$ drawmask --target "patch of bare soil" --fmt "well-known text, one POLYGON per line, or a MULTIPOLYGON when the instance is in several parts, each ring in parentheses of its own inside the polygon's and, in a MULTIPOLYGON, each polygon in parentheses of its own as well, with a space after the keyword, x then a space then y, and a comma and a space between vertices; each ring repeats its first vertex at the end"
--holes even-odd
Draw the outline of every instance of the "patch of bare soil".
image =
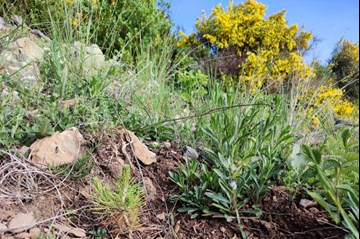
MULTIPOLYGON (((168 179, 168 172, 177 170, 183 161, 181 151, 175 143, 152 150, 156 155, 156 162, 148 166, 143 165, 133 157, 131 147, 126 143, 121 131, 116 131, 111 134, 103 134, 95 136, 84 135, 89 148, 96 147, 95 151, 91 153, 91 160, 95 165, 90 174, 81 179, 75 179, 68 175, 57 175, 52 172, 41 170, 30 164, 24 158, 11 155, 4 155, 0 162, 0 224, 8 225, 12 218, 20 212, 24 213, 33 212, 36 220, 34 227, 39 229, 44 238, 54 235, 58 238, 119 238, 158 239, 162 238, 195 239, 219 238, 232 239, 241 238, 238 226, 235 222, 230 223, 220 218, 202 218, 190 219, 188 215, 178 213, 176 210, 178 206, 171 203, 168 198, 177 191, 176 186, 168 179), (119 222, 121 211, 110 217, 93 210, 94 205, 92 199, 93 191, 91 184, 93 178, 98 177, 104 183, 113 185, 114 179, 120 176, 122 167, 130 158, 131 162, 133 175, 143 182, 146 190, 146 204, 139 213, 140 225, 132 230, 123 230, 125 222, 119 222)), ((244 228, 252 239, 259 238, 269 239, 296 238, 344 238, 344 232, 341 228, 334 226, 326 213, 319 206, 306 209, 299 206, 299 200, 292 200, 289 191, 283 187, 277 186, 271 188, 262 203, 263 214, 260 218, 254 217, 242 217, 244 228)), ((0 228, 0 238, 20 238, 18 233, 14 233, 7 229, 0 228)), ((21 233, 27 233, 24 238, 36 238, 30 236, 30 229, 26 229, 21 233)))

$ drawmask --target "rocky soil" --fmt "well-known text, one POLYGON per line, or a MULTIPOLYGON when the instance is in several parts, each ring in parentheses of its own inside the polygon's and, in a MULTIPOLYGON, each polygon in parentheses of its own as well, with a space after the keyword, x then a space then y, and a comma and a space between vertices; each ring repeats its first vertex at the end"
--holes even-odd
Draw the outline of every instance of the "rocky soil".
MULTIPOLYGON (((81 148, 73 147, 75 152, 90 152, 90 161, 94 166, 88 175, 78 179, 76 174, 65 175, 38 164, 33 160, 32 151, 4 153, 0 161, 0 238, 102 238, 137 238, 141 239, 162 238, 198 239, 203 238, 241 238, 238 226, 235 222, 227 222, 222 218, 201 217, 191 220, 188 215, 178 213, 176 209, 179 205, 169 202, 169 196, 177 192, 176 186, 168 179, 168 172, 177 170, 183 161, 183 151, 173 142, 155 143, 148 142, 151 151, 132 134, 127 134, 125 129, 118 129, 110 133, 104 132, 94 135, 76 133, 74 137, 82 140, 81 148), (96 176, 103 182, 113 186, 115 178, 120 177, 122 165, 132 162, 132 175, 142 184, 146 191, 146 203, 139 214, 140 226, 125 231, 126 223, 117 219, 121 212, 116 213, 112 216, 107 216, 94 210, 92 180, 96 176), (142 155, 134 153, 140 146, 142 155), (142 162, 141 157, 151 160, 142 162), (88 151, 96 146, 94 151, 88 151)), ((327 215, 315 202, 305 200, 300 196, 293 198, 288 189, 281 186, 272 186, 261 204, 263 213, 261 217, 247 216, 242 217, 243 226, 251 238, 344 238, 344 231, 333 224, 327 215)), ((43 144, 48 139, 59 137, 55 135, 42 140, 43 144)), ((49 146, 45 147, 50 151, 56 149, 49 146)), ((67 139, 67 144, 72 140, 67 139)), ((58 153, 62 150, 59 146, 58 153)))

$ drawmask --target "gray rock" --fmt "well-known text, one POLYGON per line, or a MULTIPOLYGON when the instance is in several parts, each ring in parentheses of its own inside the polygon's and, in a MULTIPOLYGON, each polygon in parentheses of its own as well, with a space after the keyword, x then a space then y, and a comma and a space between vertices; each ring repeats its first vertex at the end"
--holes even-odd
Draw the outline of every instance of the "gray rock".
POLYGON ((80 42, 76 41, 73 45, 74 52, 76 57, 83 63, 83 68, 85 76, 90 77, 97 74, 99 70, 103 68, 105 62, 105 58, 100 48, 95 44, 88 46, 80 42))
POLYGON ((198 152, 193 148, 189 146, 185 146, 182 151, 183 155, 183 157, 186 157, 192 159, 197 159, 199 156, 198 152))
POLYGON ((40 79, 40 72, 39 67, 37 63, 43 57, 44 51, 40 46, 29 38, 25 37, 16 40, 8 45, 7 49, 1 52, 0 55, 1 62, 0 73, 6 76, 12 75, 12 79, 19 80, 25 82, 26 86, 32 86, 36 84, 40 79))

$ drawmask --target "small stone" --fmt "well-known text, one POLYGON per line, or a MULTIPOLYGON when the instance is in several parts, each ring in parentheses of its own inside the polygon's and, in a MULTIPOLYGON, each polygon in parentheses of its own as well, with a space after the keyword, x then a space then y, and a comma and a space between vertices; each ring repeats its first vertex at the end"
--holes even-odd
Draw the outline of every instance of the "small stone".
POLYGON ((70 108, 76 105, 77 101, 77 99, 70 99, 68 100, 64 100, 60 102, 60 107, 63 108, 66 106, 68 108, 70 108))
POLYGON ((265 225, 265 227, 269 232, 272 228, 270 223, 266 221, 260 220, 260 222, 264 227, 265 225))
POLYGON ((33 228, 29 230, 30 238, 33 239, 34 239, 40 236, 41 234, 41 229, 39 228, 33 228))
POLYGON ((17 15, 12 15, 11 18, 12 20, 15 24, 20 26, 21 24, 22 26, 23 21, 22 17, 17 15))
POLYGON ((192 159, 197 159, 199 156, 196 150, 193 148, 189 146, 185 146, 182 151, 183 155, 183 157, 186 157, 192 159))
POLYGON ((175 227, 174 228, 174 232, 177 233, 179 232, 180 228, 180 221, 177 221, 175 227))
POLYGON ((166 148, 171 148, 171 143, 167 141, 163 143, 166 148))
POLYGON ((14 233, 19 233, 24 231, 32 227, 34 223, 36 223, 33 212, 29 212, 31 213, 20 213, 16 215, 13 219, 11 219, 8 225, 9 228, 16 228, 18 229, 10 230, 14 233))
POLYGON ((156 199, 157 192, 156 188, 153 184, 150 178, 146 177, 143 178, 143 183, 146 190, 147 194, 149 200, 152 201, 156 199))
POLYGON ((87 237, 86 236, 86 231, 84 229, 80 228, 74 228, 72 229, 68 232, 79 238, 87 237))
POLYGON ((306 199, 301 199, 299 204, 303 207, 305 208, 312 207, 316 206, 317 204, 315 201, 306 199))
POLYGON ((60 231, 67 232, 65 233, 73 234, 74 236, 79 238, 86 237, 86 233, 84 229, 80 228, 73 228, 65 225, 55 224, 54 223, 53 227, 60 231))
POLYGON ((157 217, 158 219, 163 221, 164 220, 166 219, 166 215, 165 212, 163 212, 161 213, 156 215, 156 219, 157 217))
POLYGON ((272 199, 274 203, 277 203, 278 201, 276 196, 275 197, 274 195, 272 199))
POLYGON ((149 165, 155 162, 156 162, 156 154, 150 151, 146 145, 140 141, 138 137, 132 132, 130 131, 126 131, 129 135, 132 141, 133 146, 134 150, 134 156, 139 160, 145 165, 149 165))
POLYGON ((310 212, 314 214, 319 213, 319 211, 316 207, 312 207, 308 209, 310 212))
POLYGON ((226 229, 224 227, 220 227, 220 231, 224 233, 226 232, 226 229))

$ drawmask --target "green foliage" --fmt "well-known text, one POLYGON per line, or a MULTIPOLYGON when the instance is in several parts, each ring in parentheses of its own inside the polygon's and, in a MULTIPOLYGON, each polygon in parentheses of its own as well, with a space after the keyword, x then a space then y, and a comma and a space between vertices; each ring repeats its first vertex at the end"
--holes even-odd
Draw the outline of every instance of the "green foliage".
POLYGON ((134 179, 131 178, 131 171, 129 165, 124 165, 122 171, 121 177, 116 180, 116 189, 114 190, 109 187, 111 186, 104 185, 96 176, 93 180, 92 185, 94 189, 94 193, 93 198, 96 205, 95 209, 107 215, 117 217, 116 223, 125 221, 125 228, 129 230, 138 225, 138 221, 139 211, 140 207, 144 205, 143 192, 142 186, 138 183, 134 182, 134 179))
POLYGON ((204 96, 207 92, 208 76, 204 74, 199 70, 195 71, 196 70, 181 70, 183 71, 178 71, 176 74, 177 84, 179 85, 179 89, 180 93, 182 99, 192 105, 192 102, 194 102, 194 98, 200 98, 204 96))
POLYGON ((359 201, 359 193, 358 189, 359 185, 359 161, 358 142, 351 140, 351 134, 349 129, 347 129, 342 132, 341 137, 331 138, 328 142, 326 148, 328 153, 313 149, 305 145, 302 146, 302 152, 311 163, 315 170, 317 178, 312 185, 317 186, 312 190, 307 191, 311 197, 319 203, 322 207, 328 211, 334 221, 338 224, 342 221, 344 225, 348 228, 351 235, 355 238, 359 238, 358 226, 359 211, 357 202, 359 201), (345 211, 346 206, 350 206, 351 211, 345 211))
POLYGON ((90 231, 89 234, 92 235, 93 238, 97 239, 101 239, 105 238, 107 231, 107 229, 98 227, 96 231, 90 231))
POLYGON ((329 63, 332 69, 336 76, 336 81, 339 87, 344 87, 348 93, 354 100, 359 99, 359 43, 353 43, 345 39, 341 39, 337 44, 333 52, 329 63))
MULTIPOLYGON (((181 194, 172 196, 172 200, 179 200, 184 206, 178 210, 191 214, 193 218, 200 214, 205 215, 222 214, 229 220, 238 215, 244 205, 250 202, 257 204, 265 193, 268 186, 278 182, 277 174, 285 167, 285 160, 283 153, 287 150, 291 136, 289 132, 289 127, 279 127, 281 99, 275 98, 275 110, 266 110, 253 107, 249 109, 229 111, 219 114, 210 115, 210 124, 201 128, 206 136, 211 148, 204 148, 204 162, 186 160, 179 171, 170 173, 171 180, 179 186, 181 194)), ((246 213, 254 213, 258 215, 259 211, 256 207, 252 210, 242 211, 246 213)))
MULTIPOLYGON (((3 9, 3 15, 11 16, 13 14, 17 14, 22 16, 30 27, 43 30, 55 37, 66 39, 73 36, 79 40, 82 39, 97 44, 108 53, 116 51, 121 52, 123 61, 131 62, 136 61, 136 50, 141 42, 148 44, 155 38, 161 39, 161 38, 169 35, 172 24, 167 16, 167 12, 170 6, 168 2, 162 1, 158 2, 154 0, 149 1, 103 0, 59 0, 16 0, 16 4, 11 0, 5 0, 1 2, 0 9, 3 9), (63 27, 63 31, 58 30, 63 27)), ((163 44, 160 40, 158 44, 163 44)))

